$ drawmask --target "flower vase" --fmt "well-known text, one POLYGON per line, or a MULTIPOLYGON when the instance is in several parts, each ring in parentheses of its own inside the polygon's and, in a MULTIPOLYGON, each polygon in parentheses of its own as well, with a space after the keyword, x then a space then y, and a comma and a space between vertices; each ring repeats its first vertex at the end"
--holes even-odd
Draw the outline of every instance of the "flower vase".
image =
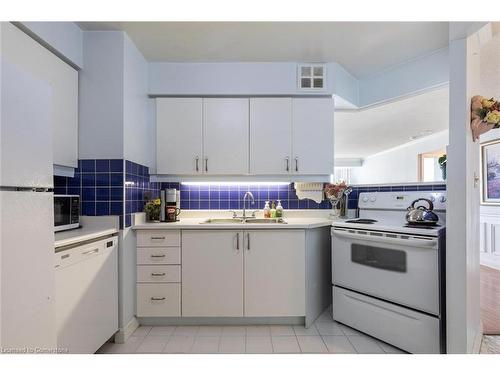
POLYGON ((339 200, 337 199, 330 199, 330 202, 332 206, 332 211, 331 209, 330 217, 334 219, 338 219, 340 216, 340 210, 338 206, 339 202, 339 200))

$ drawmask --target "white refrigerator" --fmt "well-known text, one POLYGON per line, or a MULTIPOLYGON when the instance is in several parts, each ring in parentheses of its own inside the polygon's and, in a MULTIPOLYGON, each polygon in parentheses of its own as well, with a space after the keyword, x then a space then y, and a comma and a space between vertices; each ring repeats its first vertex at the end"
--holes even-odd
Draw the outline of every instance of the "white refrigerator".
POLYGON ((56 347, 54 308, 54 244, 52 138, 52 91, 49 84, 36 78, 29 73, 10 63, 8 57, 3 54, 0 63, 1 74, 0 161, 0 348, 2 352, 21 352, 34 353, 50 351, 56 347))

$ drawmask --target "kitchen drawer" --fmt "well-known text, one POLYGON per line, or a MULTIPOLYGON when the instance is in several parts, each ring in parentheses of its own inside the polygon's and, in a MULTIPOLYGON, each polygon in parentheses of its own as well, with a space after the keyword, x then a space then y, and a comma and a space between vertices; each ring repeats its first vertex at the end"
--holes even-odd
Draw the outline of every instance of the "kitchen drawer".
POLYGON ((180 230, 138 230, 137 233, 137 246, 144 247, 171 247, 180 246, 181 242, 181 237, 180 230))
POLYGON ((139 265, 137 268, 137 282, 142 283, 168 283, 181 282, 181 265, 139 265))
POLYGON ((137 284, 137 317, 158 317, 181 316, 181 283, 165 283, 163 284, 146 283, 142 284, 137 284))
POLYGON ((334 286, 333 295, 333 319, 411 353, 429 353, 440 353, 440 335, 438 318, 383 301, 334 286))
POLYGON ((162 264, 181 264, 181 247, 158 247, 156 248, 137 248, 137 265, 162 264))

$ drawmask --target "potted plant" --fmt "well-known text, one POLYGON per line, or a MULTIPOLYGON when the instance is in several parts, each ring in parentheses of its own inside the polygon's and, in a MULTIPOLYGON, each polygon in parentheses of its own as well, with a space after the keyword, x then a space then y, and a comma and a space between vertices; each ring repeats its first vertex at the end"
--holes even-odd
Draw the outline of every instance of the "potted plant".
POLYGON ((447 176, 446 171, 447 155, 445 154, 438 158, 438 163, 442 173, 442 177, 445 181, 447 176))
POLYGON ((159 222, 160 218, 160 214, 161 200, 159 199, 155 199, 147 202, 145 206, 144 210, 146 214, 147 221, 154 222, 159 222))

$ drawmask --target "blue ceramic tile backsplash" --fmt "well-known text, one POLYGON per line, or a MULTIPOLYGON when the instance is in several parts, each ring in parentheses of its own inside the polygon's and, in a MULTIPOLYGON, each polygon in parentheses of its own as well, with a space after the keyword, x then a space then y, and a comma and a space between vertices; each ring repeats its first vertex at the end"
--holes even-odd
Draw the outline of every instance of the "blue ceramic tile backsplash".
MULTIPOLYGON (((242 199, 246 191, 251 191, 255 198, 255 204, 249 208, 262 210, 266 200, 273 201, 281 200, 284 209, 331 209, 331 205, 327 200, 317 203, 311 200, 299 200, 292 183, 276 184, 248 184, 244 183, 226 184, 182 184, 178 182, 163 183, 151 182, 148 167, 127 160, 117 159, 86 159, 80 161, 73 178, 68 177, 54 176, 54 194, 75 194, 81 196, 81 207, 82 215, 98 216, 109 215, 118 215, 120 219, 120 228, 131 226, 131 214, 143 211, 145 202, 150 199, 158 198, 160 194, 160 189, 175 188, 180 190, 181 209, 190 210, 235 210, 242 209, 242 199)), ((407 191, 446 190, 446 184, 434 185, 354 186, 349 198, 349 209, 356 209, 359 193, 364 192, 387 191, 407 191)))

